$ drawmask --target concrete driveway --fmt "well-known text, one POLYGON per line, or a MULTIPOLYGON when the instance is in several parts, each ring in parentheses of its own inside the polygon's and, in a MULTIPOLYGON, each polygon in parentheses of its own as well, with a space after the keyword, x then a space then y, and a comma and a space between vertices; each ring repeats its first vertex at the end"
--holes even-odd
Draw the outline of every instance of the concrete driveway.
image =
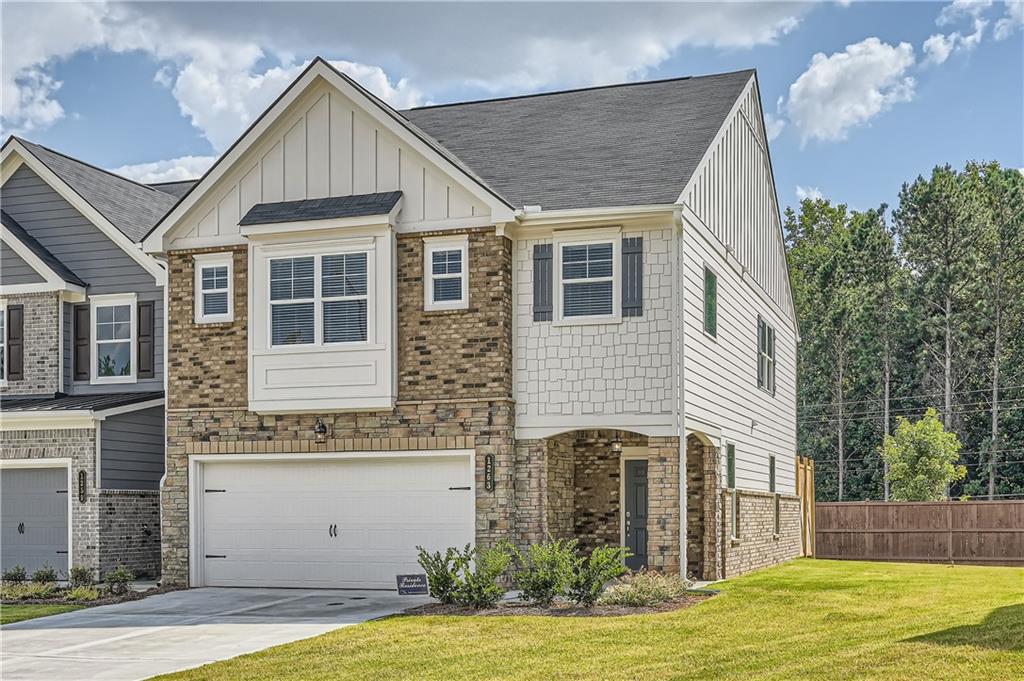
POLYGON ((278 589, 203 588, 152 596, 138 601, 98 607, 7 625, 0 630, 0 673, 5 681, 29 679, 51 681, 105 679, 124 681, 180 670, 297 640, 395 613, 430 600, 425 597, 399 596, 392 592, 278 589))

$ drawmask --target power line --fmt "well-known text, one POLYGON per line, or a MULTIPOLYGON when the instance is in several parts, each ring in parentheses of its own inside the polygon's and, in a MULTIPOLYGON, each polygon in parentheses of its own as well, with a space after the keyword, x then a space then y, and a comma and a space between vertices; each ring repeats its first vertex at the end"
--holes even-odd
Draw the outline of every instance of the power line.
MULTIPOLYGON (((797 420, 802 425, 836 422, 835 421, 853 422, 872 421, 884 416, 882 412, 867 412, 848 417, 844 415, 843 417, 836 416, 818 417, 811 419, 797 420)), ((953 410, 950 415, 962 416, 980 413, 987 413, 992 410, 984 408, 964 411, 953 410)), ((1000 406, 1000 413, 1016 411, 1024 408, 1024 404, 1012 404, 1007 407, 1000 406)), ((891 411, 891 415, 902 416, 912 413, 921 413, 921 409, 909 410, 899 414, 891 411)), ((1019 398, 1006 401, 1011 403, 1024 402, 1024 398, 1019 398)), ((940 407, 937 411, 941 414, 943 411, 940 407)))
MULTIPOLYGON (((842 419, 864 416, 885 416, 885 409, 879 410, 871 410, 860 412, 852 412, 848 414, 843 414, 842 419)), ((903 413, 917 413, 929 407, 903 407, 901 408, 893 408, 889 410, 890 415, 900 415, 903 413)), ((972 403, 964 403, 954 404, 958 409, 954 413, 967 407, 991 406, 991 402, 986 400, 972 403)), ((1000 401, 1000 409, 1002 409, 1004 404, 1008 403, 1012 406, 1018 402, 1024 402, 1024 397, 1017 397, 1015 398, 1008 398, 1000 401)), ((814 419, 836 419, 840 418, 838 414, 821 416, 815 416, 814 419)), ((941 413, 945 409, 942 407, 932 407, 941 413)), ((991 410, 987 408, 980 411, 988 411, 991 410)))
MULTIPOLYGON (((926 393, 903 396, 890 396, 890 400, 896 400, 921 399, 929 397, 942 396, 946 395, 944 391, 940 391, 935 393, 926 393)), ((824 406, 833 406, 839 403, 837 401, 800 405, 799 409, 806 409, 824 406)), ((878 397, 852 401, 844 401, 845 404, 854 404, 866 402, 874 402, 884 400, 884 397, 878 397)), ((991 388, 963 391, 958 390, 953 393, 959 395, 970 394, 978 392, 990 392, 991 388)), ((998 388, 1000 392, 1009 390, 1024 389, 1024 385, 1017 385, 1015 386, 1001 386, 998 388)))

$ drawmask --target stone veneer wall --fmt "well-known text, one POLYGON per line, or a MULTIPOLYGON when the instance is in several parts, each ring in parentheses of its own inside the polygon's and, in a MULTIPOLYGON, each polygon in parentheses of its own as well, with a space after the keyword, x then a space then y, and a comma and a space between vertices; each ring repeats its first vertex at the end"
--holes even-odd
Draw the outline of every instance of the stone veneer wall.
POLYGON ((648 565, 651 569, 676 573, 680 572, 680 533, 681 529, 680 508, 680 496, 679 439, 675 437, 649 437, 648 442, 648 565))
POLYGON ((99 568, 99 540, 98 499, 95 474, 95 430, 90 428, 74 429, 21 430, 0 432, 0 458, 5 460, 20 459, 43 459, 66 458, 71 460, 73 486, 77 485, 79 471, 86 470, 87 478, 86 499, 84 503, 79 501, 77 488, 68 490, 68 502, 71 506, 72 539, 71 566, 88 566, 97 572, 99 568))
POLYGON ((132 570, 138 579, 158 579, 160 572, 160 513, 158 492, 147 490, 100 490, 98 504, 99 526, 99 570, 101 575, 122 565, 132 570))
POLYGON ((24 337, 23 356, 24 380, 10 381, 0 389, 0 395, 51 395, 61 390, 59 370, 59 302, 57 293, 48 292, 4 297, 6 305, 24 305, 24 337))
MULTIPOLYGON (((774 535, 774 494, 740 489, 740 540, 725 539, 723 577, 727 578, 780 563, 800 555, 801 547, 800 520, 800 499, 791 495, 780 495, 780 530, 778 536, 774 535)), ((727 490, 721 494, 724 524, 723 536, 729 537, 730 532, 730 513, 733 491, 727 490)))
POLYGON ((716 580, 722 577, 721 562, 722 558, 719 541, 722 513, 722 507, 719 500, 720 457, 718 448, 704 444, 694 435, 687 437, 687 570, 689 575, 704 580, 716 580))
MULTIPOLYGON (((647 437, 638 434, 608 430, 592 430, 574 432, 575 469, 574 512, 574 536, 578 538, 582 549, 588 552, 601 545, 620 545, 621 534, 620 515, 620 482, 621 478, 620 457, 612 451, 612 442, 618 434, 621 438, 623 447, 647 447, 647 437)), ((649 469, 649 478, 653 472, 649 469)))

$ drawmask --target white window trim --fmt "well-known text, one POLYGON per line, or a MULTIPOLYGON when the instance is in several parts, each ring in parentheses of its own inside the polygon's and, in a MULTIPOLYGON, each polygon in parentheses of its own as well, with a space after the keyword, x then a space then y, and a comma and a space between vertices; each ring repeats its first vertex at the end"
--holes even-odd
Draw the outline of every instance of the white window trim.
MULTIPOLYGON (((578 230, 566 232, 556 232, 553 241, 554 314, 552 323, 556 326, 567 326, 597 324, 621 323, 621 268, 621 228, 614 228, 578 230), (610 243, 612 247, 612 315, 575 316, 565 317, 563 312, 564 288, 562 261, 563 246, 601 244, 610 243)), ((582 283, 590 280, 573 280, 573 283, 582 283)))
POLYGON ((135 293, 129 294, 115 294, 90 296, 90 384, 131 384, 137 382, 137 297, 135 293), (129 376, 98 377, 98 359, 96 329, 98 308, 118 305, 128 305, 130 309, 130 354, 131 372, 129 376))
POLYGON ((757 343, 758 348, 757 352, 758 370, 760 372, 761 357, 765 357, 765 371, 763 375, 764 380, 762 384, 758 385, 759 389, 773 396, 776 394, 775 375, 776 358, 775 357, 776 333, 775 329, 765 318, 758 316, 757 343), (763 323, 765 328, 766 340, 770 331, 771 341, 770 346, 772 350, 771 354, 762 350, 761 343, 760 328, 763 323))
POLYGON ((291 248, 269 251, 263 255, 265 263, 266 337, 267 350, 278 353, 315 350, 319 348, 340 349, 366 349, 375 343, 375 247, 372 239, 356 239, 346 242, 333 242, 316 249, 304 248, 291 248), (361 298, 349 296, 330 297, 326 299, 322 296, 322 258, 326 256, 365 253, 367 261, 367 337, 365 341, 356 341, 323 343, 323 303, 338 300, 361 298), (276 301, 276 304, 314 302, 314 343, 273 345, 273 306, 275 302, 271 300, 271 263, 276 260, 306 257, 314 257, 314 297, 276 301))
MULTIPOLYGON (((233 263, 233 253, 218 253, 198 254, 193 256, 194 264, 194 301, 195 313, 194 320, 196 324, 227 323, 233 322, 234 318, 233 263), (227 266, 227 312, 223 314, 203 314, 204 293, 202 287, 202 272, 204 268, 218 267, 227 266)), ((209 292, 223 292, 225 289, 217 289, 209 292)))
POLYGON ((468 235, 463 234, 458 236, 430 237, 424 239, 424 260, 423 264, 424 300, 424 311, 468 309, 469 303, 469 286, 468 235), (462 261, 461 273, 457 275, 434 275, 432 269, 432 256, 436 251, 460 250, 462 261), (445 279, 459 277, 461 284, 461 296, 459 300, 435 302, 433 298, 433 284, 436 279, 445 279))

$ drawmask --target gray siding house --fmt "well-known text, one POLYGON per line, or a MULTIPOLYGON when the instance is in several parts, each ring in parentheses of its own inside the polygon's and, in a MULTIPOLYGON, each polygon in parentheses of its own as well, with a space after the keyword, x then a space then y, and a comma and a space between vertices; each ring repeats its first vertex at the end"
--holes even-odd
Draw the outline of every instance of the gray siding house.
POLYGON ((30 572, 47 564, 64 573, 72 566, 87 566, 100 575, 122 563, 141 575, 156 577, 160 571, 159 486, 164 470, 164 288, 166 280, 164 265, 139 249, 138 241, 176 201, 177 185, 149 187, 128 180, 14 136, 0 151, 0 321, 3 327, 0 337, 0 478, 2 505, 2 569, 20 565, 30 572))

